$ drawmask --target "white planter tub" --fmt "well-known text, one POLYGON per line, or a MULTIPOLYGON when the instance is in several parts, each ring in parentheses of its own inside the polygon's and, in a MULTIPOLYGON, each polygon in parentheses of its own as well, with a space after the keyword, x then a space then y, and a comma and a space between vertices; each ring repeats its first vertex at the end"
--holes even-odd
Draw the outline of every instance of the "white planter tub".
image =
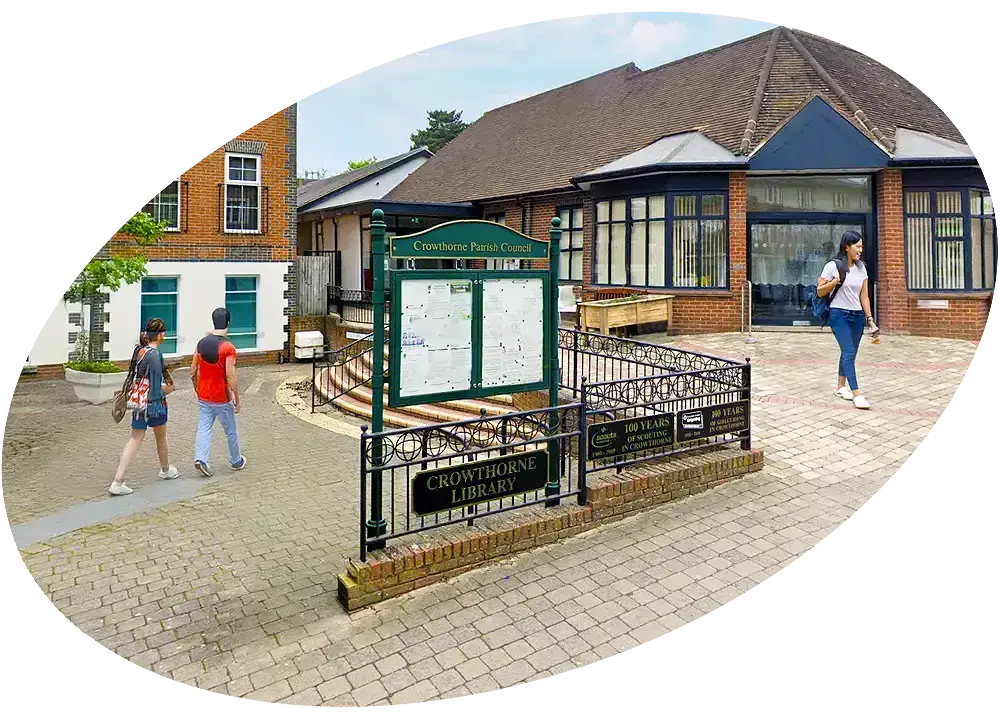
POLYGON ((71 384, 78 399, 96 405, 102 404, 112 399, 115 392, 121 388, 127 374, 125 371, 112 373, 92 373, 76 371, 65 367, 65 379, 71 384))

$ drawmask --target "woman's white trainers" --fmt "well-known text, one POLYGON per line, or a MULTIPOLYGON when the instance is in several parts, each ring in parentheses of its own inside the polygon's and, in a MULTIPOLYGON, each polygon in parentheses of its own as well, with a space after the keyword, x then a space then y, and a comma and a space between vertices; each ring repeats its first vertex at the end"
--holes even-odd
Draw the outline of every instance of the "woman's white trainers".
POLYGON ((133 490, 125 485, 124 482, 120 483, 113 481, 108 490, 111 495, 119 496, 132 494, 133 490))
POLYGON ((866 410, 870 408, 870 405, 867 401, 861 394, 852 398, 855 408, 866 410))
POLYGON ((159 471, 159 478, 167 480, 171 480, 176 478, 179 476, 179 472, 177 468, 173 465, 169 465, 167 469, 159 471))
POLYGON ((841 398, 847 400, 853 400, 854 397, 852 391, 846 386, 838 388, 834 393, 841 398))

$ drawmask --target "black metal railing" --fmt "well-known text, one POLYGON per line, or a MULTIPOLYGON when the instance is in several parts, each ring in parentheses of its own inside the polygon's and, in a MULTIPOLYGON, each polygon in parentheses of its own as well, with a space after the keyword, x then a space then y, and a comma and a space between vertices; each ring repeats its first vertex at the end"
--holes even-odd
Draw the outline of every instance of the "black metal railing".
MULTIPOLYGON (((329 310, 338 314, 344 321, 369 325, 373 324, 374 311, 371 291, 343 289, 341 286, 331 285, 328 288, 328 302, 329 310)), ((385 323, 388 324, 390 303, 386 296, 385 311, 385 323)))
POLYGON ((668 346, 571 329, 559 328, 560 388, 569 389, 576 400, 585 377, 591 384, 618 381, 630 378, 651 377, 686 372, 737 367, 743 364, 729 359, 673 348, 668 346))
POLYGON ((580 504, 584 503, 586 485, 579 449, 583 404, 577 403, 492 417, 482 416, 473 419, 370 434, 363 427, 361 441, 361 505, 360 558, 364 561, 370 549, 384 546, 386 540, 464 522, 472 526, 473 520, 517 509, 553 505, 562 499, 575 496, 580 504), (557 475, 548 474, 549 486, 513 496, 502 497, 473 505, 419 514, 415 511, 412 481, 418 472, 432 470, 532 451, 546 449, 545 459, 550 467, 557 466, 557 475), (555 413, 556 418, 557 431, 547 429, 555 413), (372 525, 382 525, 379 530, 373 532, 372 525))
POLYGON ((639 429, 640 440, 627 446, 627 451, 595 456, 591 444, 585 441, 587 452, 583 474, 614 468, 618 472, 632 465, 692 452, 724 447, 737 442, 744 451, 751 448, 750 419, 751 367, 749 361, 743 364, 590 383, 585 376, 579 391, 588 430, 603 423, 628 422, 633 419, 659 419, 670 429, 639 429))
POLYGON ((311 392, 312 398, 311 411, 315 412, 316 408, 326 405, 362 386, 370 385, 375 364, 373 357, 373 336, 368 335, 336 350, 323 352, 322 356, 316 357, 312 365, 312 379, 311 392))

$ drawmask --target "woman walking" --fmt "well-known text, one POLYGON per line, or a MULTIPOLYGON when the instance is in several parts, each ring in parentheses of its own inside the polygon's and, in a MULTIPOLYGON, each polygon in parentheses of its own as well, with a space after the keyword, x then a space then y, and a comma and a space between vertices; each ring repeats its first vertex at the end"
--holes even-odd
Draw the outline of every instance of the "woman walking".
POLYGON ((846 231, 842 237, 837 257, 826 264, 818 282, 817 293, 820 297, 831 295, 830 304, 829 324, 839 345, 841 353, 838 372, 838 386, 835 393, 845 400, 851 400, 857 409, 871 408, 859 387, 855 367, 855 361, 865 326, 869 326, 873 334, 877 336, 878 328, 873 319, 869 298, 867 269, 861 258, 864 243, 861 235, 855 231, 846 231))
POLYGON ((167 419, 167 407, 166 396, 174 390, 173 383, 166 371, 163 356, 158 347, 165 338, 166 326, 161 319, 155 318, 148 321, 134 353, 135 363, 134 381, 148 378, 149 387, 146 408, 133 411, 131 433, 121 456, 114 480, 108 490, 113 495, 127 495, 133 492, 124 482, 124 474, 145 438, 147 427, 153 430, 161 469, 158 477, 171 480, 179 475, 177 469, 169 464, 166 429, 167 419))

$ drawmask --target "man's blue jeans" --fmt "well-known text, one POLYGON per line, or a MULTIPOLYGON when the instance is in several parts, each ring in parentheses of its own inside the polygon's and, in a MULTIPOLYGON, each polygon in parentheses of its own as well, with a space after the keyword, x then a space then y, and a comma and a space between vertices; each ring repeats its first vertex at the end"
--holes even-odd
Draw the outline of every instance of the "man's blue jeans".
POLYGON ((855 367, 855 361, 866 323, 863 311, 830 308, 829 325, 841 349, 841 354, 838 375, 845 377, 851 390, 858 390, 858 384, 855 367))
POLYGON ((212 433, 214 423, 217 417, 224 429, 228 444, 230 456, 230 464, 235 466, 240 460, 241 454, 237 432, 234 408, 233 403, 211 403, 199 400, 199 417, 196 441, 196 462, 209 463, 212 433))

